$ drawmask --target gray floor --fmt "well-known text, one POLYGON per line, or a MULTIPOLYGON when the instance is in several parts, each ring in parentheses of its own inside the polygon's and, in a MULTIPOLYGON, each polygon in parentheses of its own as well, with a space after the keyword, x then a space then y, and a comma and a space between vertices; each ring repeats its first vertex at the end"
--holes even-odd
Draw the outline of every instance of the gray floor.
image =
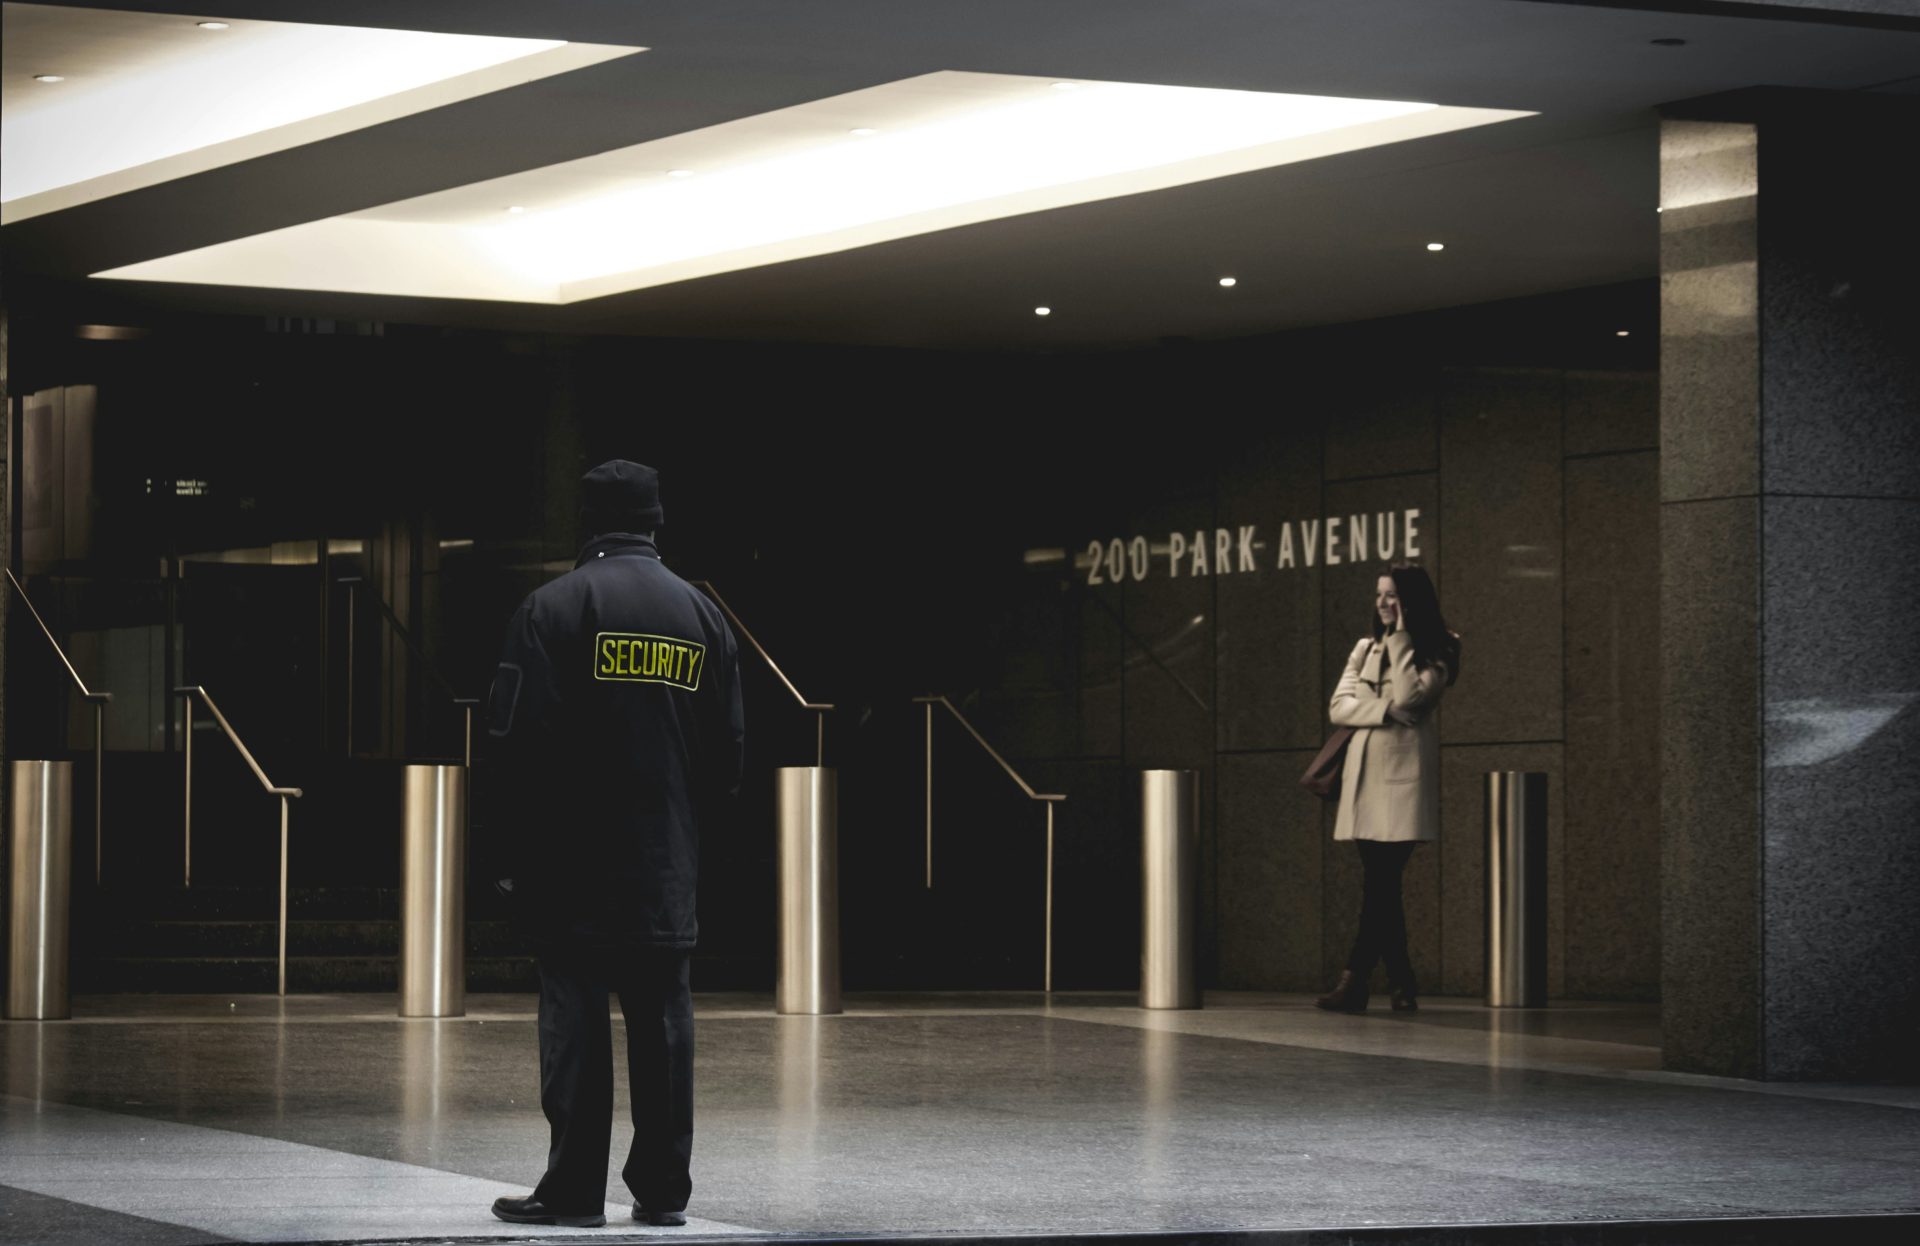
MULTIPOLYGON (((667 1235, 887 1232, 1088 1232, 1595 1220, 1920 1209, 1920 1090, 1910 1087, 1761 1085, 1660 1072, 1656 1015, 1636 1006, 1571 1005, 1534 1013, 1497 1013, 1463 1002, 1433 1001, 1417 1016, 1325 1016, 1296 996, 1214 995, 1201 1013, 1144 1013, 1125 996, 920 995, 855 997, 842 1018, 777 1018, 764 998, 702 996, 693 1225, 667 1235)), ((71 1023, 0 1023, 0 1239, 158 1243, 530 1236, 487 1216, 493 1195, 526 1191, 544 1158, 531 997, 473 997, 462 1020, 400 1021, 391 995, 299 998, 114 996, 78 999, 71 1023)), ((625 1196, 610 1158, 610 1215, 625 1217, 625 1196)), ((636 1231, 616 1218, 600 1237, 636 1231)))

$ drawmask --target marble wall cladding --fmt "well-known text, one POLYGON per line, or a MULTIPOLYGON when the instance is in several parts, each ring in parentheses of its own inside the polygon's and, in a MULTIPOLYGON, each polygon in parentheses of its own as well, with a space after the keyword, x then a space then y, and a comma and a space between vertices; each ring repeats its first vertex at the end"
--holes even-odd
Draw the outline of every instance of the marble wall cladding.
MULTIPOLYGON (((1123 589, 1124 642, 1123 691, 1125 708, 1124 757, 1134 767, 1185 767, 1210 762, 1214 749, 1214 581, 1183 557, 1176 566, 1168 556, 1159 555, 1142 581, 1128 580, 1123 589)), ((1201 534, 1210 538, 1215 526, 1213 498, 1205 497, 1154 508, 1140 516, 1132 530, 1146 535, 1151 545, 1164 550, 1175 532, 1189 545, 1201 534)))
POLYGON ((1766 492, 1920 498, 1920 327, 1912 293, 1920 278, 1920 251, 1911 242, 1910 161, 1887 160, 1885 152, 1912 145, 1912 117, 1911 112, 1882 128, 1863 118, 1848 126, 1762 123, 1765 217, 1759 235, 1762 281, 1759 319, 1763 357, 1761 441, 1766 492))
POLYGON ((1462 679, 1445 697, 1442 726, 1447 743, 1511 742, 1560 739, 1562 724, 1562 624, 1561 375, 1557 372, 1457 371, 1448 374, 1442 391, 1440 524, 1446 535, 1443 604, 1453 628, 1463 636, 1462 679))
POLYGON ((980 672, 981 697, 965 711, 978 727, 1006 755, 1017 757, 1059 757, 1083 754, 1077 674, 1080 665, 1075 613, 1062 608, 1058 580, 1036 574, 1023 586, 1024 594, 1000 619, 982 649, 993 664, 980 672))
POLYGON ((1317 750, 1297 750, 1221 756, 1216 767, 1220 927, 1216 984, 1223 988, 1292 991, 1322 991, 1321 871, 1324 847, 1320 800, 1299 789, 1297 779, 1317 750))
POLYGON ((1549 995, 1566 995, 1569 899, 1566 875, 1569 835, 1563 746, 1554 743, 1519 745, 1448 745, 1442 749, 1442 838, 1435 847, 1440 876, 1439 972, 1433 979, 1435 993, 1477 996, 1485 992, 1485 942, 1486 854, 1484 776, 1489 771, 1539 771, 1548 775, 1548 963, 1549 995))
MULTIPOLYGON (((1444 606, 1448 599, 1440 559, 1441 522, 1438 477, 1430 474, 1328 484, 1325 494, 1325 519, 1318 534, 1317 559, 1322 568, 1322 628, 1320 726, 1326 728, 1326 704, 1356 643, 1368 634, 1377 580, 1392 561, 1407 560, 1409 553, 1433 574, 1444 606), (1325 520, 1341 520, 1337 564, 1326 565, 1325 520), (1356 558, 1354 544, 1348 537, 1357 515, 1367 524, 1367 557, 1356 558), (1392 538, 1392 553, 1385 556, 1378 537, 1383 515, 1392 538)), ((1445 731, 1447 710, 1443 706, 1440 720, 1445 731)))
POLYGON ((1564 448, 1568 457, 1653 449, 1659 446, 1659 379, 1654 373, 1571 371, 1565 375, 1564 408, 1564 448))
POLYGON ((1077 590, 1073 598, 1079 631, 1077 654, 1080 753, 1086 756, 1119 757, 1123 749, 1123 666, 1128 648, 1122 623, 1121 602, 1122 589, 1116 584, 1077 590))
POLYGON ((1763 614, 1765 693, 1764 860, 1765 1076, 1802 1079, 1910 1076, 1912 1044, 1920 1023, 1920 781, 1920 651, 1912 643, 1915 607, 1909 576, 1889 573, 1885 551, 1920 549, 1920 501, 1766 498, 1763 515, 1766 598, 1763 614))
POLYGON ((1661 127, 1661 464, 1664 501, 1754 494, 1759 488, 1759 433, 1755 415, 1759 402, 1758 257, 1757 229, 1758 155, 1756 128, 1749 124, 1666 119, 1661 127))
POLYGON ((1318 747, 1321 736, 1320 576, 1312 570, 1278 567, 1282 527, 1322 516, 1321 448, 1316 429, 1286 429, 1255 441, 1220 470, 1216 525, 1239 535, 1250 524, 1256 572, 1242 571, 1237 547, 1231 574, 1215 574, 1216 661, 1222 676, 1217 682, 1216 745, 1222 750, 1318 747))
POLYGON ((1760 820, 1760 635, 1751 618, 1760 603, 1759 502, 1751 497, 1663 504, 1661 572, 1661 669, 1662 979, 1664 1059, 1667 1067, 1753 1077, 1761 1071, 1760 820))
POLYGON ((1658 600, 1660 547, 1657 454, 1647 451, 1568 461, 1566 468, 1566 537, 1565 896, 1567 994, 1584 998, 1657 999, 1660 979, 1659 614, 1647 605, 1658 600))
POLYGON ((1382 368, 1375 370, 1355 369, 1337 391, 1329 391, 1324 470, 1328 481, 1430 471, 1437 467, 1435 372, 1429 368, 1382 368))

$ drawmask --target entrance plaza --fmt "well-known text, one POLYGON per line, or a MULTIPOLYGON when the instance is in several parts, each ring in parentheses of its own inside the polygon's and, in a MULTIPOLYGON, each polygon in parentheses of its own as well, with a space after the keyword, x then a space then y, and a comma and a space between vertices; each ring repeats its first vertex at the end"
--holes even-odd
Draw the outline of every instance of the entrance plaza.
MULTIPOLYGON (((1870 1242, 1907 1240, 1920 1198, 1920 1090, 1907 1086, 1765 1083, 1661 1071, 1656 1010, 1640 1005, 1572 1004, 1545 1010, 1492 1011, 1467 1000, 1431 999, 1417 1015, 1328 1016, 1297 995, 1214 992, 1202 1011, 1146 1012, 1128 995, 1069 992, 851 995, 842 1017, 775 1016, 765 996, 697 995, 699 1086, 693 1198, 685 1228, 647 1229, 632 1223, 617 1170, 610 1171, 606 1229, 508 1226, 487 1214, 492 1198, 528 1189, 546 1141, 533 1068, 532 998, 476 995, 460 1020, 397 1020, 391 996, 83 996, 68 1025, 5 1024, 0 1159, 7 1241, 86 1243, 874 1238, 878 1240, 1231 1236, 1245 1242, 1870 1242)), ((622 1073, 614 1140, 624 1150, 626 1100, 622 1073)))
POLYGON ((0 73, 0 1246, 648 1241, 1080 1246, 1913 1246, 1920 1229, 1920 0, 203 0, 6 0, 0 73))

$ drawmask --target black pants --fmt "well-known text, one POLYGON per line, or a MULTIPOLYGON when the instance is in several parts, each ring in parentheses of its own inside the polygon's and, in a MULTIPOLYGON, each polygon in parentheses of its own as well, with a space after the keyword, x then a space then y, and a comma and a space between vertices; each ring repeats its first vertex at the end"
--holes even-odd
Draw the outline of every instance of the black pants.
POLYGON ((1348 961, 1348 969, 1361 978, 1370 975, 1375 964, 1383 960, 1390 980, 1397 985, 1413 988, 1414 980, 1408 950, 1401 886, 1402 873, 1418 843, 1354 840, 1364 868, 1363 899, 1356 937, 1348 961))
POLYGON ((627 1029, 627 1051, 634 1135, 622 1176, 635 1199, 648 1210, 675 1211, 686 1208, 691 1186, 689 1170, 692 1143, 694 1034, 687 950, 635 949, 618 951, 546 952, 540 956, 539 1040, 542 1106, 551 1128, 548 1168, 533 1196, 560 1213, 601 1210, 605 1197, 614 1094, 609 995, 617 992, 627 1029))

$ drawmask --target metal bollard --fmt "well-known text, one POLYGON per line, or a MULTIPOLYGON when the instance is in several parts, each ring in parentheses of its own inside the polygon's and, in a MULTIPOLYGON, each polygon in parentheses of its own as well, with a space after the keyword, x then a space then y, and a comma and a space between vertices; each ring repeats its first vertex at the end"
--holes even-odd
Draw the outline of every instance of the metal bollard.
POLYGON ((402 862, 402 937, 399 975, 400 1017, 451 1017, 464 1015, 466 930, 465 907, 467 818, 467 770, 462 765, 419 764, 405 767, 402 862))
POLYGON ((1192 1009, 1201 1007, 1201 993, 1195 965, 1198 867, 1199 775, 1193 770, 1144 770, 1141 777, 1143 857, 1141 1007, 1152 1009, 1192 1009))
POLYGON ((836 772, 828 767, 785 767, 778 769, 779 937, 776 1012, 780 1014, 827 1015, 842 1013, 839 933, 836 772))
POLYGON ((1486 1002, 1489 1007, 1541 1007, 1547 1003, 1547 774, 1540 772, 1495 771, 1485 774, 1486 846, 1486 1002))
POLYGON ((53 1020, 70 1017, 69 979, 72 783, 71 761, 17 760, 11 763, 9 967, 5 1016, 10 1019, 53 1020))

